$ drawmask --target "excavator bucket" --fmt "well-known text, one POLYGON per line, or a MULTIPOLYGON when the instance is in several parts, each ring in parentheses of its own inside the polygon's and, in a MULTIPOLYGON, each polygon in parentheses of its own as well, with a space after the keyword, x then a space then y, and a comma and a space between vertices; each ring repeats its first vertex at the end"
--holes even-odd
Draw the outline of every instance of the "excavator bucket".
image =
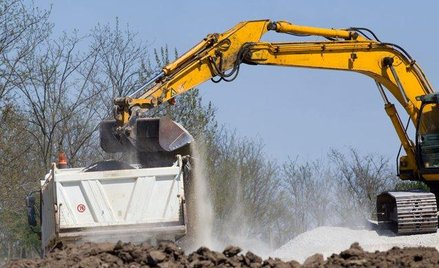
POLYGON ((192 142, 193 138, 186 129, 179 124, 167 117, 163 117, 159 118, 138 118, 128 134, 116 134, 115 130, 117 126, 115 120, 106 120, 100 123, 100 143, 103 150, 109 153, 125 152, 132 151, 152 153, 163 152, 172 152, 192 142))
POLYGON ((162 117, 159 121, 159 143, 161 147, 166 151, 171 152, 169 151, 174 151, 192 142, 194 139, 184 127, 167 117, 162 117))

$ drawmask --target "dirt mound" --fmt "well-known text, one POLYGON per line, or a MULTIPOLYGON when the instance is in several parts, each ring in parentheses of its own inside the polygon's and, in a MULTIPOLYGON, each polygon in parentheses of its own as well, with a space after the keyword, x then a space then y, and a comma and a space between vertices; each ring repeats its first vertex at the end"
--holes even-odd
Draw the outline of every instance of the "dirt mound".
MULTIPOLYGON (((162 242, 157 246, 153 247, 146 243, 138 245, 119 242, 115 245, 110 243, 86 243, 78 246, 72 245, 59 249, 56 249, 44 259, 22 260, 18 260, 8 263, 5 267, 75 267, 170 267, 216 267, 220 266, 227 267, 260 267, 265 264, 268 267, 273 267, 280 264, 288 264, 278 259, 269 259, 264 261, 256 255, 250 252, 244 254, 240 254, 242 250, 238 247, 230 246, 225 249, 222 253, 213 251, 205 247, 200 248, 189 255, 185 255, 184 251, 175 244, 171 242, 162 242)), ((299 267, 299 263, 295 262, 290 262, 291 265, 286 267, 299 267)))
POLYGON ((137 245, 119 242, 115 245, 108 243, 99 244, 87 243, 76 246, 71 245, 64 248, 58 249, 48 255, 46 259, 19 260, 8 263, 5 267, 124 267, 166 267, 170 268, 175 267, 368 267, 372 266, 385 267, 437 267, 439 263, 439 252, 434 248, 393 248, 389 251, 369 253, 364 251, 356 242, 349 249, 338 254, 334 254, 325 261, 322 254, 316 254, 306 259, 302 265, 295 261, 286 262, 271 258, 265 260, 250 252, 242 255, 240 247, 229 246, 222 252, 216 252, 204 247, 188 255, 184 254, 183 250, 173 243, 169 242, 163 242, 154 247, 147 244, 137 245))
POLYGON ((384 252, 377 251, 373 253, 366 252, 360 247, 358 243, 354 243, 348 250, 343 251, 339 254, 334 254, 327 259, 323 267, 439 267, 439 253, 436 248, 426 247, 400 248, 396 247, 384 252))

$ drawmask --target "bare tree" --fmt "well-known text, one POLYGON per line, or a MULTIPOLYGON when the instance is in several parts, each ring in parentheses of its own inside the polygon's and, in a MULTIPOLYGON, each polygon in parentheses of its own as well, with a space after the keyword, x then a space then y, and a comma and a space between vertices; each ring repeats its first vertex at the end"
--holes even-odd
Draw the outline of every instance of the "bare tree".
POLYGON ((41 168, 32 161, 35 157, 32 146, 32 142, 29 134, 26 130, 26 121, 24 120, 24 114, 14 108, 14 105, 6 104, 0 111, 0 119, 2 123, 0 130, 0 183, 2 186, 0 190, 0 257, 3 253, 8 260, 14 257, 26 257, 27 252, 31 249, 37 237, 31 233, 27 226, 24 198, 29 191, 37 186, 36 173, 41 172, 41 168))
POLYGON ((32 54, 37 46, 47 38, 53 26, 47 21, 50 11, 42 10, 32 7, 26 6, 22 0, 5 0, 0 2, 0 101, 19 83, 19 76, 24 75, 21 69, 23 61, 28 55, 32 54))
POLYGON ((36 241, 36 236, 32 236, 26 224, 25 209, 23 198, 31 189, 35 189, 39 183, 35 179, 37 173, 43 170, 34 160, 38 158, 35 152, 24 112, 24 106, 17 90, 22 86, 23 79, 29 76, 29 72, 25 69, 23 64, 35 51, 36 47, 46 40, 51 31, 52 25, 47 21, 50 11, 37 9, 33 5, 21 0, 5 0, 0 2, 0 120, 1 124, 0 131, 0 179, 2 187, 0 191, 0 254, 8 259, 15 257, 25 257, 36 241))
POLYGON ((58 40, 47 42, 45 46, 41 47, 38 52, 28 57, 23 65, 27 72, 28 76, 22 76, 20 82, 21 86, 20 90, 25 102, 25 107, 29 120, 29 130, 37 146, 42 166, 48 168, 56 153, 67 148, 70 153, 69 158, 73 160, 78 157, 77 152, 85 145, 85 141, 90 138, 98 122, 94 106, 97 102, 100 91, 91 83, 95 73, 97 58, 95 51, 80 53, 78 48, 81 38, 65 35, 58 40))
POLYGON ((331 150, 329 157, 334 164, 333 175, 332 175, 337 182, 338 210, 339 218, 348 221, 357 221, 358 219, 369 218, 375 210, 376 202, 376 195, 382 191, 390 189, 394 187, 395 179, 395 175, 391 172, 389 162, 385 157, 377 155, 368 155, 362 156, 354 149, 350 149, 349 154, 345 154, 335 150, 331 150))
POLYGON ((310 201, 310 192, 314 190, 312 187, 313 176, 310 164, 306 163, 305 165, 297 165, 297 159, 293 161, 291 160, 283 165, 283 170, 286 192, 290 200, 290 213, 292 229, 297 233, 301 233, 305 231, 311 223, 310 214, 308 210, 310 201))
POLYGON ((284 163, 282 170, 284 195, 289 208, 286 212, 285 218, 289 222, 288 227, 290 236, 301 233, 311 228, 329 223, 330 211, 333 200, 333 183, 328 175, 329 171, 323 161, 306 162, 302 164, 298 163, 298 158, 293 160, 291 159, 284 163))
POLYGON ((217 222, 216 224, 218 232, 228 236, 237 236, 251 238, 257 238, 269 242, 273 223, 276 221, 275 214, 276 206, 279 194, 279 186, 280 182, 277 178, 277 169, 276 164, 272 161, 267 160, 263 151, 263 147, 260 142, 256 142, 248 139, 239 138, 232 133, 223 132, 216 137, 214 149, 211 148, 206 157, 211 158, 209 166, 209 178, 214 204, 217 222))
POLYGON ((91 36, 92 40, 91 46, 93 50, 97 51, 98 58, 99 72, 95 79, 96 86, 101 88, 102 93, 101 97, 102 107, 105 107, 103 114, 104 117, 108 116, 108 112, 112 110, 112 101, 115 97, 128 95, 140 87, 142 83, 149 77, 152 72, 148 53, 147 46, 139 40, 136 33, 130 30, 128 25, 125 30, 121 28, 117 17, 114 25, 108 24, 96 26, 92 31, 91 36))

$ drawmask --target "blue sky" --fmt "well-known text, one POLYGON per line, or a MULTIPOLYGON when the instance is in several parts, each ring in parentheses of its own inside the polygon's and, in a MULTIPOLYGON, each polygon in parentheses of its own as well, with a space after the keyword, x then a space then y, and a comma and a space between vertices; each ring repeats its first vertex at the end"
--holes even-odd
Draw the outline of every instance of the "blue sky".
MULTIPOLYGON (((343 149, 354 146, 362 153, 378 153, 394 159, 400 143, 384 110, 382 101, 374 83, 370 78, 353 73, 266 66, 243 66, 238 79, 231 83, 214 84, 207 82, 199 86, 205 101, 212 101, 218 110, 217 116, 219 121, 243 136, 260 139, 265 145, 268 156, 281 160, 299 155, 305 160, 311 160, 325 156, 330 148, 343 149)), ((226 31, 240 21, 258 19, 286 20, 298 24, 331 28, 364 27, 372 29, 382 41, 396 43, 405 48, 418 62, 435 88, 439 83, 437 73, 439 61, 437 29, 439 25, 437 1, 383 1, 262 1, 258 0, 248 1, 229 0, 215 1, 154 1, 78 0, 48 1, 43 0, 34 2, 39 7, 47 8, 52 5, 51 21, 55 23, 55 34, 75 29, 84 34, 98 23, 114 22, 116 16, 122 24, 129 24, 133 31, 138 32, 141 39, 149 43, 152 48, 168 45, 171 49, 176 48, 181 54, 197 43, 209 33, 226 31)), ((275 33, 269 33, 263 40, 270 41, 299 40, 290 36, 285 37, 275 33)), ((407 117, 402 109, 400 114, 404 121, 407 117)))

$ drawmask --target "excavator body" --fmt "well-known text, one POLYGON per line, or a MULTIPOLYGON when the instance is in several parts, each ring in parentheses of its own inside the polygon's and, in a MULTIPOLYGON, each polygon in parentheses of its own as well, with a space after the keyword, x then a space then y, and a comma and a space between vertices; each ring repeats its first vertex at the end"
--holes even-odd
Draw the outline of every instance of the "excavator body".
MULTIPOLYGON (((114 102, 115 108, 114 121, 104 122, 101 126, 101 145, 107 152, 116 152, 134 150, 151 159, 151 155, 164 154, 189 142, 190 137, 175 124, 155 119, 138 118, 138 111, 151 109, 166 102, 173 103, 176 96, 184 93, 209 80, 217 83, 221 81, 230 82, 236 78, 241 64, 282 66, 347 71, 359 73, 373 79, 384 102, 384 108, 395 130, 405 154, 399 158, 398 175, 402 180, 424 181, 430 188, 432 194, 413 192, 397 193, 391 192, 381 195, 377 202, 379 219, 383 221, 394 220, 398 225, 397 231, 401 233, 418 233, 437 230, 437 208, 432 199, 433 195, 439 196, 439 97, 414 59, 400 46, 390 43, 381 42, 373 32, 366 28, 331 29, 296 25, 285 21, 255 20, 242 22, 224 33, 210 34, 186 53, 162 68, 160 72, 129 96, 116 98, 114 102), (314 36, 325 40, 286 42, 262 42, 261 37, 269 31, 298 36, 314 36), (408 115, 416 130, 414 139, 409 137, 406 127, 402 122, 395 106, 386 96, 390 93, 408 115), (418 221, 419 217, 429 219, 418 221)), ((274 104, 278 95, 267 92, 267 96, 274 104)))

